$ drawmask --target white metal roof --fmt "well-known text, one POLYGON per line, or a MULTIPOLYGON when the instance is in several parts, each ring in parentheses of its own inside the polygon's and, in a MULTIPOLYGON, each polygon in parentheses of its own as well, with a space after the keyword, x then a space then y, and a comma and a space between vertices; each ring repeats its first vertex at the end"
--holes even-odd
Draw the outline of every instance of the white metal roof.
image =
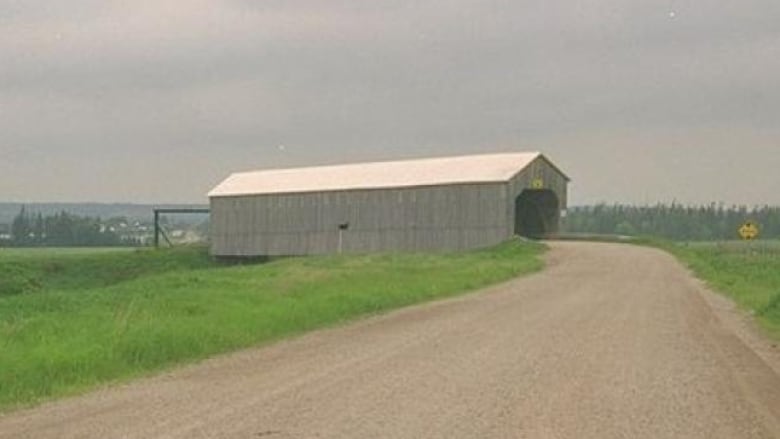
POLYGON ((534 160, 542 155, 538 152, 520 152, 395 161, 363 163, 284 169, 273 169, 234 173, 212 190, 207 196, 211 197, 308 192, 426 186, 453 184, 498 182, 507 181, 530 164, 534 160))

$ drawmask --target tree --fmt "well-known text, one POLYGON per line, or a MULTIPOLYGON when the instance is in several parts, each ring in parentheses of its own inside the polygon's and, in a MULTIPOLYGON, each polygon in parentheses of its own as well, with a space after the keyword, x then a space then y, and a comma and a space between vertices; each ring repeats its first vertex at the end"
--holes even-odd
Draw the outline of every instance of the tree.
POLYGON ((13 220, 11 228, 12 242, 16 245, 26 245, 30 242, 32 230, 29 217, 24 206, 22 206, 20 212, 13 220))
POLYGON ((31 216, 24 207, 15 218, 12 225, 12 246, 104 246, 127 245, 133 243, 123 241, 120 236, 109 228, 104 226, 99 218, 83 217, 70 214, 65 211, 49 216, 44 217, 41 213, 31 216))
POLYGON ((576 233, 596 233, 655 236, 678 240, 724 240, 737 239, 737 230, 741 224, 748 220, 756 222, 760 225, 762 238, 780 238, 780 207, 764 206, 755 206, 751 208, 744 206, 736 206, 726 207, 722 204, 712 204, 705 206, 685 206, 675 202, 669 205, 659 204, 652 206, 609 205, 601 204, 594 206, 577 207, 569 209, 567 215, 563 220, 563 230, 576 233))
POLYGON ((42 214, 39 212, 36 217, 34 224, 32 227, 32 233, 34 236, 34 242, 37 244, 43 244, 46 238, 45 223, 42 214))

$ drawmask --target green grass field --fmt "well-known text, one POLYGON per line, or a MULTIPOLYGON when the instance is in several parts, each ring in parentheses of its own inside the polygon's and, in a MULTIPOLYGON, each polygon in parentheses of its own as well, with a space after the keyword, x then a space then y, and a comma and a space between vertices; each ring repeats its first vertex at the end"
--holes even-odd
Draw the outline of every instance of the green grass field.
POLYGON ((173 270, 207 268, 213 265, 205 252, 197 249, 178 250, 173 256, 170 252, 161 252, 120 248, 55 248, 51 249, 36 248, 32 249, 0 249, 0 297, 51 290, 81 290, 112 285, 143 276, 168 272, 173 270))
POLYGON ((730 297, 741 307, 751 312, 772 337, 780 339, 780 241, 756 241, 752 242, 697 243, 686 245, 664 245, 663 247, 670 251, 687 264, 696 274, 716 290, 730 297))
POLYGON ((256 265, 224 266, 211 261, 204 248, 180 248, 172 250, 101 251, 1 251, 0 256, 0 410, 36 403, 50 397, 76 393, 103 383, 131 378, 178 364, 312 330, 362 316, 432 299, 446 297, 541 269, 542 245, 513 241, 485 250, 444 254, 396 254, 289 258, 256 265))

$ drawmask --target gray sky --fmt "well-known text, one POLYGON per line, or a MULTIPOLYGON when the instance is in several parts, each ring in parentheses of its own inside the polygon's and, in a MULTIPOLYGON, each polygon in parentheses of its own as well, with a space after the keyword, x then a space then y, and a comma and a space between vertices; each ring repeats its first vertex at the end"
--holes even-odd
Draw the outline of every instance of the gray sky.
POLYGON ((780 204, 780 3, 776 0, 590 0, 573 2, 545 0, 368 0, 161 0, 124 2, 105 0, 0 0, 0 201, 38 201, 202 202, 207 191, 230 172, 258 168, 514 150, 542 150, 572 176, 571 204, 611 201, 647 203, 662 201, 780 204))

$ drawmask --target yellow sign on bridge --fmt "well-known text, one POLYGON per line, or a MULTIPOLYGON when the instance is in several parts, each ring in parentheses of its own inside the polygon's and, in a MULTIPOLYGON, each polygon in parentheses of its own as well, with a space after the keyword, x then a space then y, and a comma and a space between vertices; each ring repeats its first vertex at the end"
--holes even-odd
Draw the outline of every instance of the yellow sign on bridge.
POLYGON ((743 240, 753 240, 757 238, 759 234, 759 227, 755 223, 748 221, 740 227, 738 231, 743 240))

